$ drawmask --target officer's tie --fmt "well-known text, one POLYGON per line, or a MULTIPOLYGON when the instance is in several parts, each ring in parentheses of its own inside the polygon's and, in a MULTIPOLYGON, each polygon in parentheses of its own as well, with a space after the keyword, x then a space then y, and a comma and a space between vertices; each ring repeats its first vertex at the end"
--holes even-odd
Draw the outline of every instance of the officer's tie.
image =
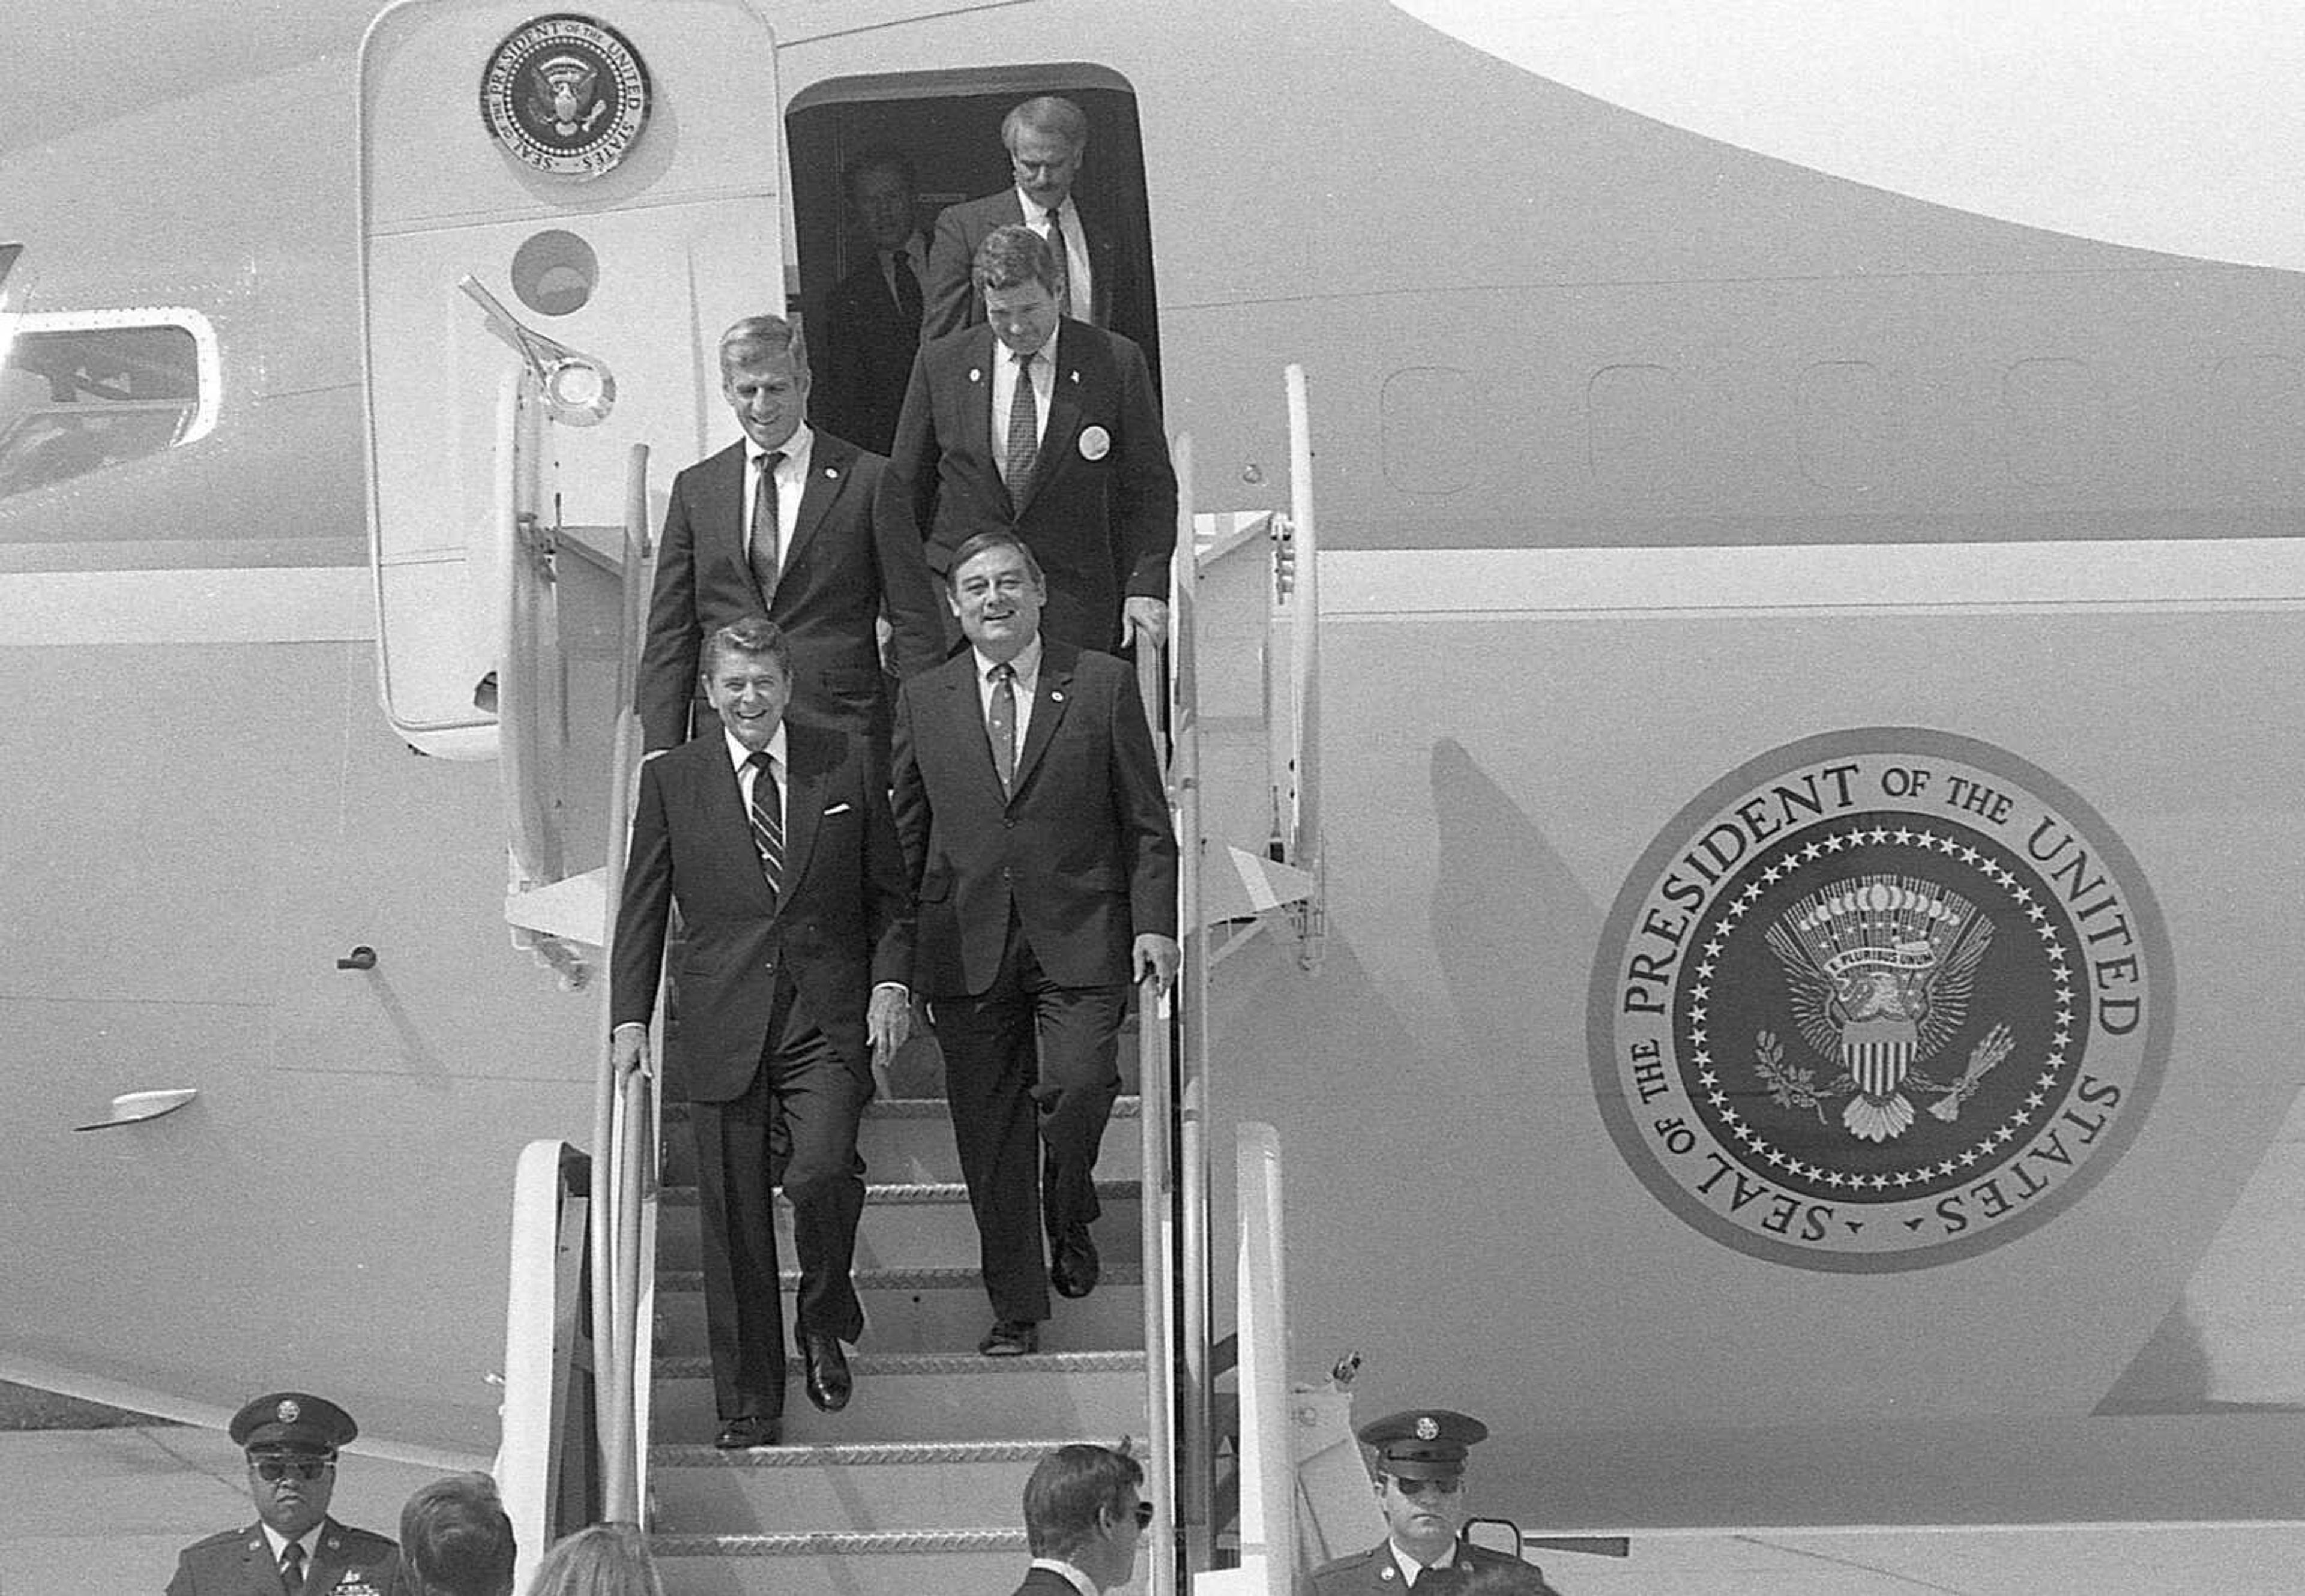
POLYGON ((305 1571, 305 1554, 300 1543, 291 1541, 285 1549, 280 1558, 280 1573, 285 1592, 290 1596, 298 1596, 303 1588, 305 1571))
POLYGON ((761 860, 763 875, 772 897, 779 892, 783 865, 784 829, 778 785, 768 752, 764 750, 751 754, 750 762, 756 769, 750 808, 750 821, 753 838, 761 860))
POLYGON ((760 590, 764 607, 771 602, 779 576, 778 539, 779 514, 775 471, 785 457, 782 452, 768 452, 757 457, 758 480, 748 544, 749 561, 760 590))
POLYGON ((1038 352, 1026 352, 1014 355, 1017 369, 1006 442, 1004 479, 1013 501, 1021 502, 1035 466, 1039 444, 1037 400, 1032 378, 1032 364, 1038 352))
POLYGON ((1015 673, 1012 665, 1005 662, 996 666, 991 674, 994 683, 987 720, 988 736, 999 780, 1005 795, 1010 792, 1014 780, 1016 756, 1016 717, 1015 673))
POLYGON ((1056 301, 1059 315, 1074 316, 1070 297, 1070 265, 1065 234, 1058 208, 1052 208, 1046 212, 1048 229, 1047 239, 1054 262, 1056 279, 1054 285, 1056 301))

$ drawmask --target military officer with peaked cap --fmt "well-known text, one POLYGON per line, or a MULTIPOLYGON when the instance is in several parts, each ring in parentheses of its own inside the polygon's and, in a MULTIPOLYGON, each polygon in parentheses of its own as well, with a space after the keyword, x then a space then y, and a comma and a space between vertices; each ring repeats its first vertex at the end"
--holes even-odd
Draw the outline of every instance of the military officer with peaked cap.
POLYGON ((355 1422, 342 1408, 322 1398, 296 1391, 262 1396, 245 1405, 232 1421, 228 1433, 246 1452, 250 1487, 259 1518, 254 1525, 210 1536, 183 1549, 166 1596, 387 1596, 395 1586, 398 1552, 390 1539, 337 1523, 327 1512, 333 1491, 337 1450, 357 1434, 355 1422))
POLYGON ((1332 1561, 1314 1574, 1314 1596, 1399 1596, 1411 1589, 1432 1595, 1458 1589, 1472 1571, 1493 1568, 1527 1578, 1511 1587, 1535 1596, 1551 1596, 1552 1590, 1535 1566, 1461 1539, 1469 1515, 1463 1481, 1467 1451, 1489 1433, 1482 1422, 1452 1410, 1425 1409, 1393 1413, 1362 1426, 1356 1434, 1371 1451, 1374 1489, 1388 1527, 1388 1538, 1370 1551, 1332 1561))

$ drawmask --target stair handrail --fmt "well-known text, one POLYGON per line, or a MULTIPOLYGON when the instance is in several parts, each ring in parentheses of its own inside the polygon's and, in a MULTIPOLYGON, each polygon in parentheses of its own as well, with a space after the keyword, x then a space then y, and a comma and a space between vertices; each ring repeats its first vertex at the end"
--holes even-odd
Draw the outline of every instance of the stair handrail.
MULTIPOLYGON (((599 1417, 603 1517, 609 1522, 640 1523, 640 1480, 637 1416, 642 1211, 654 1181, 653 1080, 638 1073, 621 1083, 614 1064, 612 980, 598 981, 599 1022, 592 1141, 597 1170, 590 1237, 595 1397, 599 1417)), ((601 959, 604 972, 612 968, 617 914, 628 854, 630 820, 640 735, 634 705, 635 677, 647 593, 647 445, 635 444, 628 454, 619 641, 614 700, 618 707, 613 743, 601 959)))
POLYGON ((1285 1259, 1281 1230, 1282 1167, 1279 1133, 1271 1125, 1245 1122, 1237 1128, 1238 1276, 1240 1521, 1240 1566, 1249 1588, 1284 1596, 1294 1587, 1298 1558, 1295 1515, 1297 1480, 1287 1363, 1285 1259))
POLYGON ((1170 779, 1179 835, 1178 925, 1182 960, 1170 1004, 1178 1029, 1173 1102, 1160 1132, 1175 1131, 1176 1234, 1171 1244, 1175 1319, 1166 1353, 1175 1376, 1176 1448, 1188 1466, 1170 1472, 1181 1489, 1175 1512, 1185 1569, 1196 1575, 1214 1566, 1208 1170, 1204 1138, 1209 955, 1203 911, 1203 861, 1196 635, 1197 557, 1195 540, 1194 448, 1190 433, 1179 433, 1171 446, 1178 486, 1178 556, 1171 559, 1171 682, 1175 746, 1170 779))
POLYGON ((1318 777, 1318 690, 1319 543, 1312 481, 1313 457, 1306 376, 1302 364, 1290 362, 1284 372, 1289 434, 1291 522, 1294 548, 1294 576, 1290 641, 1295 777, 1289 863, 1317 870, 1321 836, 1318 777))

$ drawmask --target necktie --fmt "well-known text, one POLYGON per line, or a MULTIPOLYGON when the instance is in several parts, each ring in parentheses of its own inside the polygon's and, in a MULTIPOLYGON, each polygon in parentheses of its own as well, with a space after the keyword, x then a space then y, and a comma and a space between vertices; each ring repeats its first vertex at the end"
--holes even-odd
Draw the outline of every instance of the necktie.
POLYGON ((284 1549, 281 1558, 280 1571, 285 1591, 291 1596, 297 1596, 302 1588, 305 1570, 305 1554, 300 1543, 291 1542, 284 1549))
POLYGON ((1009 415, 1003 475, 1013 497, 1020 497, 1030 481, 1038 455, 1038 421, 1037 401, 1032 379, 1032 362, 1037 358, 1035 351, 1015 355, 1017 375, 1009 415))
POLYGON ((761 591, 764 609, 772 600, 780 573, 778 549, 779 517, 775 470, 786 456, 780 452, 770 452, 757 457, 759 476, 748 541, 748 559, 761 591))
POLYGON ((1074 316, 1069 293, 1070 266, 1065 235, 1058 209, 1053 207, 1047 211, 1048 233, 1047 239, 1054 262, 1056 276, 1055 296, 1060 316, 1074 316))
POLYGON ((997 771, 1005 794, 1010 791, 1014 779, 1016 755, 1016 716, 1015 674, 1012 665, 1004 662, 995 666, 991 674, 994 683, 987 720, 988 735, 997 771))
POLYGON ((754 844, 761 859, 762 872, 772 896, 779 891, 783 863, 784 831, 778 790, 768 751, 764 750, 751 754, 750 761, 756 770, 750 808, 750 823, 754 844))
POLYGON ((899 249, 894 253, 892 265, 897 302, 901 316, 908 327, 917 330, 922 318, 923 307, 923 293, 907 249, 899 249))

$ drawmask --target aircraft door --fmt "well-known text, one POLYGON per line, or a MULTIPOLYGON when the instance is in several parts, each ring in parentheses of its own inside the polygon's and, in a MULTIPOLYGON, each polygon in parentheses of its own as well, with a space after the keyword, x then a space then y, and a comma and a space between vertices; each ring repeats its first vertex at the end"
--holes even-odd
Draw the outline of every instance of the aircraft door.
POLYGON ((372 551, 378 594, 381 695, 395 728, 424 752, 481 759, 498 752, 497 717, 487 689, 502 648, 507 521, 530 509, 540 528, 617 525, 624 518, 630 446, 649 444, 658 463, 652 522, 671 470, 700 457, 722 415, 715 361, 718 334, 742 315, 782 308, 783 284, 775 44, 763 16, 742 0, 711 0, 674 8, 612 4, 574 15, 494 0, 400 0, 373 22, 360 51, 359 208, 372 551), (467 277, 501 307, 484 310, 467 277))

